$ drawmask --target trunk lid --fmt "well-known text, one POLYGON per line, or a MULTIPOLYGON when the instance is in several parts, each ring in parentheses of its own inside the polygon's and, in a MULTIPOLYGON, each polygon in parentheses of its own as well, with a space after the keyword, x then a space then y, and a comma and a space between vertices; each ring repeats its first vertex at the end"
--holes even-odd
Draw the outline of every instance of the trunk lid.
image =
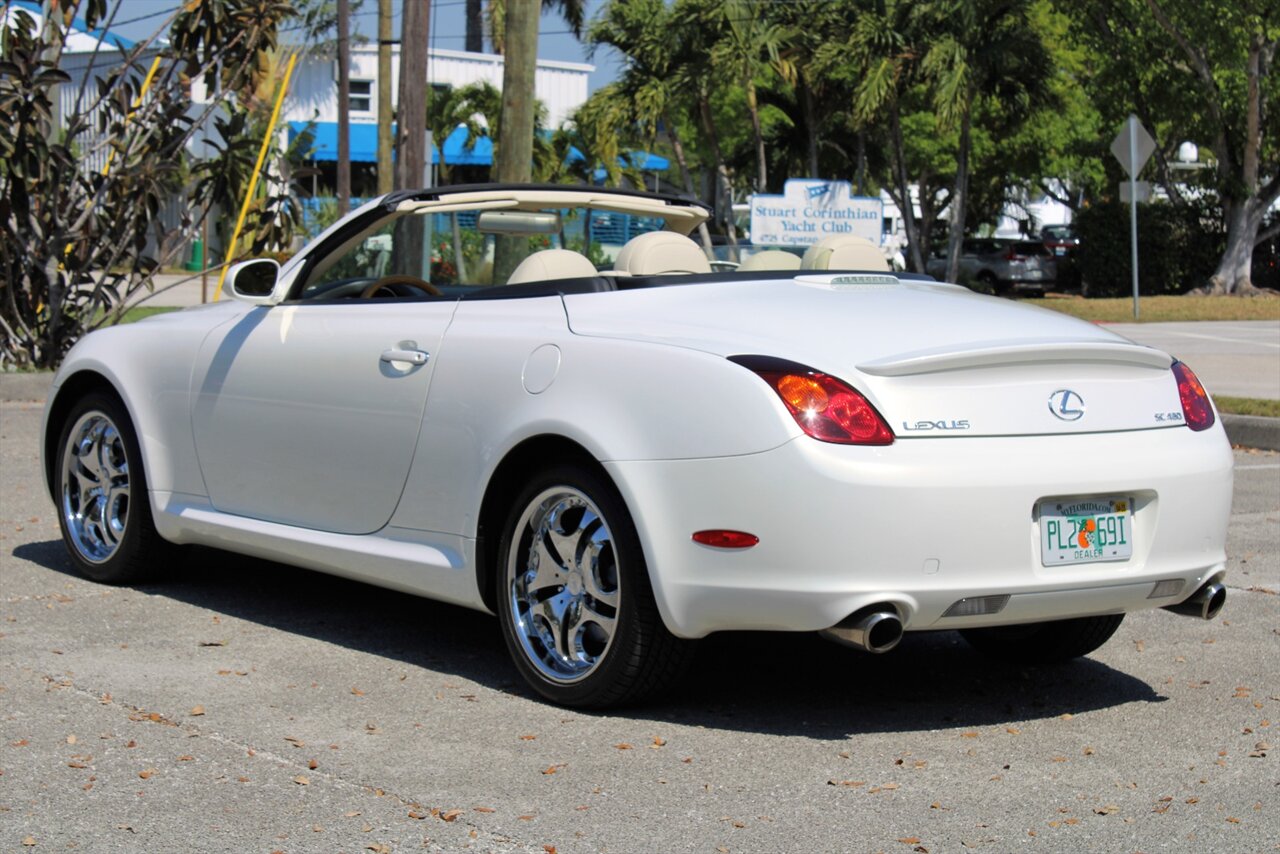
POLYGON ((1062 434, 1181 427, 1181 406, 1168 355, 1063 314, 984 296, 953 285, 897 280, 889 276, 847 276, 823 274, 764 281, 709 282, 564 297, 570 326, 575 334, 630 339, 690 348, 723 356, 758 354, 791 360, 843 379, 869 397, 899 438, 1062 434))

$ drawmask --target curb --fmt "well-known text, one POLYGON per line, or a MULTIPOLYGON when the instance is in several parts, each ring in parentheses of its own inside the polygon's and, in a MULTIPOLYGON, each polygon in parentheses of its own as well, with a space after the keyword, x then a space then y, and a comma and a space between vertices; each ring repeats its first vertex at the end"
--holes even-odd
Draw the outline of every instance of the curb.
MULTIPOLYGON (((1226 414, 1222 414, 1221 418, 1231 444, 1265 450, 1280 451, 1280 418, 1226 414)), ((0 402, 43 402, 51 385, 53 373, 47 372, 32 373, 14 373, 0 374, 0 402)))
POLYGON ((1275 418, 1229 414, 1222 414, 1221 418, 1231 444, 1257 449, 1280 451, 1280 418, 1275 418))

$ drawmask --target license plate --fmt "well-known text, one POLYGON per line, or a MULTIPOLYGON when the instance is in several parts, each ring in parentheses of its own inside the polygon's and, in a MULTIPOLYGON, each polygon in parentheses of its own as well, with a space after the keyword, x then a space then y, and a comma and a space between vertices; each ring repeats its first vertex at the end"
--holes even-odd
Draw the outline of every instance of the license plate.
POLYGON ((1132 499, 1120 497, 1102 497, 1068 501, 1048 500, 1038 503, 1042 562, 1044 566, 1125 560, 1132 556, 1133 524, 1132 499))
POLYGON ((1055 255, 1062 256, 1066 255, 1066 251, 1064 247, 1056 247, 1054 251, 1055 255))
POLYGON ((1028 271, 1028 279, 1039 279, 1042 275, 1042 271, 1037 269, 1033 269, 1028 271))

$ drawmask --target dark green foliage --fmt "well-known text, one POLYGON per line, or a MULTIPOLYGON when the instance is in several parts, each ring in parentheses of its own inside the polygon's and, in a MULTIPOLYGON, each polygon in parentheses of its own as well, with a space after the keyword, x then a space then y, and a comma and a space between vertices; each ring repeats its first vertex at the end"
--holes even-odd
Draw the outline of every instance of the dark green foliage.
MULTIPOLYGON (((1213 271, 1225 245, 1221 211, 1208 204, 1173 205, 1156 203, 1140 205, 1138 209, 1139 289, 1142 295, 1164 295, 1181 294, 1202 284, 1213 271)), ((1092 205, 1079 213, 1075 223, 1081 242, 1075 258, 1087 295, 1093 297, 1122 297, 1132 293, 1129 205, 1115 201, 1106 201, 1092 205)))
MULTIPOLYGON (((149 41, 110 58, 102 46, 93 71, 80 85, 59 68, 61 43, 76 3, 41 30, 20 9, 0 54, 0 216, 0 369, 56 366, 75 341, 92 328, 119 320, 126 309, 152 291, 155 271, 173 262, 215 201, 226 205, 232 191, 245 187, 254 162, 245 152, 251 122, 245 115, 274 48, 277 22, 292 9, 277 0, 206 0, 176 14, 169 32, 171 43, 157 49, 149 41), (202 126, 215 121, 229 141, 211 160, 188 162, 188 146, 202 126), (203 104, 192 103, 190 82, 201 77, 217 85, 203 104), (73 110, 60 117, 54 114, 60 87, 76 86, 73 110), (171 199, 181 200, 178 227, 161 225, 160 210, 171 199), (144 76, 156 54, 161 62, 145 98, 141 98, 144 76)), ((270 197, 260 201, 249 231, 254 249, 278 248, 289 241, 294 220, 289 201, 270 197)), ((91 27, 98 23, 107 4, 94 0, 77 6, 91 27)))

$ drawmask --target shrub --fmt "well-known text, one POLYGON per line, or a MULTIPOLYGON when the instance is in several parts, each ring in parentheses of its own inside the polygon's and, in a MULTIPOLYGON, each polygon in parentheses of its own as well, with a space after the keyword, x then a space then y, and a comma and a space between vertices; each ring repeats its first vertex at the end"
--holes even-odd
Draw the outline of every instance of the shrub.
MULTIPOLYGON (((1138 205, 1139 292, 1145 295, 1181 294, 1204 284, 1213 272, 1225 248, 1221 213, 1213 203, 1200 201, 1182 205, 1160 202, 1138 205)), ((1074 223, 1081 240, 1075 258, 1084 294, 1093 297, 1114 297, 1132 294, 1129 205, 1113 200, 1095 204, 1079 212, 1074 223)))

